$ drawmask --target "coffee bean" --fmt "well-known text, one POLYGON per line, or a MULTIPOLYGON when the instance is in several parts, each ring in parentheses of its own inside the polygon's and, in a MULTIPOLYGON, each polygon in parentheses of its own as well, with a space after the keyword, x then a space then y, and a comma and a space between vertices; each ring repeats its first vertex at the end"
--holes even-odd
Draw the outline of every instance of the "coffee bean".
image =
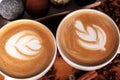
POLYGON ((120 26, 120 0, 102 0, 102 1, 101 5, 98 6, 93 9, 95 9, 99 10, 107 14, 115 21, 119 28, 120 26))
POLYGON ((109 72, 109 73, 106 77, 107 80, 117 80, 115 79, 116 75, 116 72, 114 71, 113 71, 109 72))

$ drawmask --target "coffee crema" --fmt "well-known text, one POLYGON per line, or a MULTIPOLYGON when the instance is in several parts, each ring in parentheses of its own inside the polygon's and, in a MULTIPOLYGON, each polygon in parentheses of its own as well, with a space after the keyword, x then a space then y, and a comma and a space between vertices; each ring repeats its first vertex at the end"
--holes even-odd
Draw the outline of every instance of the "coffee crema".
POLYGON ((70 60, 79 65, 88 66, 95 66, 103 63, 107 61, 112 58, 115 53, 116 53, 119 41, 119 37, 115 34, 118 34, 116 28, 115 29, 115 24, 109 19, 104 14, 90 10, 86 11, 77 11, 72 13, 64 18, 62 22, 60 24, 57 33, 57 39, 59 48, 62 54, 64 54, 70 60))
POLYGON ((55 43, 53 37, 48 29, 43 25, 37 22, 29 20, 18 20, 20 21, 15 21, 10 23, 2 28, 0 32, 0 66, 0 70, 4 73, 12 77, 17 78, 26 78, 34 76, 45 70, 51 62, 53 58, 55 51, 55 43))

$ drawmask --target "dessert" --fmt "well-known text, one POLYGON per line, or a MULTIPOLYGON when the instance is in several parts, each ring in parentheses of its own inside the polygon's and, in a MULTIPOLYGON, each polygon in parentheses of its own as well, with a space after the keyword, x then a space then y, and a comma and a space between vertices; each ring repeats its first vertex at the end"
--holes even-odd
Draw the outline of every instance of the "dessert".
POLYGON ((42 17, 46 15, 50 7, 50 4, 48 0, 26 0, 25 8, 28 14, 34 18, 37 18, 42 17))
POLYGON ((52 4, 53 5, 57 7, 62 7, 68 4, 71 0, 50 0, 52 4))
POLYGON ((9 0, 1 0, 0 5, 0 15, 4 18, 9 20, 13 20, 16 19, 22 15, 24 11, 24 4, 22 0, 11 0, 13 1, 9 0))

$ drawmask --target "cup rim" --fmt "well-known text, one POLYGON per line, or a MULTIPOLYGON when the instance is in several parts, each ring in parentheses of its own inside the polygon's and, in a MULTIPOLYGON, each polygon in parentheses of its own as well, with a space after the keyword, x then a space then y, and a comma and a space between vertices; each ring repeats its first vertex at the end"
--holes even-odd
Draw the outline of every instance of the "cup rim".
POLYGON ((13 80, 17 80, 15 79, 20 80, 34 80, 38 79, 46 74, 50 69, 54 63, 55 60, 57 55, 57 46, 55 38, 52 32, 48 27, 41 23, 37 21, 28 19, 20 19, 18 20, 17 20, 10 22, 2 27, 1 29, 7 26, 12 23, 17 22, 22 22, 20 21, 24 22, 22 21, 27 21, 35 23, 39 25, 41 25, 45 28, 46 28, 48 32, 49 32, 52 37, 54 41, 54 44, 55 48, 53 57, 50 63, 47 68, 45 68, 42 72, 37 74, 37 75, 26 78, 15 78, 10 76, 6 74, 1 71, 0 70, 0 74, 1 74, 6 78, 4 79, 13 80))
POLYGON ((71 66, 77 69, 86 71, 95 70, 99 69, 105 66, 111 62, 115 57, 117 55, 117 51, 119 47, 120 45, 120 40, 119 42, 120 38, 119 30, 116 24, 113 20, 112 18, 111 18, 106 14, 100 11, 93 9, 80 9, 75 11, 74 11, 65 16, 62 20, 58 26, 56 33, 56 40, 58 49, 60 53, 60 54, 65 61, 66 62, 71 66), (106 17, 113 23, 116 30, 118 34, 119 38, 118 39, 118 43, 117 50, 116 49, 115 53, 112 58, 111 58, 103 63, 102 63, 98 65, 90 66, 80 65, 76 63, 75 63, 64 55, 64 51, 63 53, 59 44, 58 37, 58 36, 61 24, 63 24, 64 21, 71 16, 77 13, 83 12, 84 11, 90 12, 88 11, 90 11, 98 13, 101 15, 105 16, 106 17))

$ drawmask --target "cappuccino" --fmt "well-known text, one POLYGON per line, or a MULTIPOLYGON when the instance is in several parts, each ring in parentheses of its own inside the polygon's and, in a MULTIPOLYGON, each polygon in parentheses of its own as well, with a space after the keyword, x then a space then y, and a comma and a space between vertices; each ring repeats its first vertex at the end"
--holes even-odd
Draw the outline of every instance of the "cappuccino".
POLYGON ((87 66, 96 66, 104 63, 111 59, 116 53, 118 46, 119 42, 119 38, 118 31, 116 28, 116 26, 109 17, 102 13, 97 11, 91 10, 87 9, 89 10, 79 10, 72 13, 65 17, 60 24, 58 28, 57 34, 57 38, 58 48, 62 56, 66 57, 72 62, 78 65, 87 66))
POLYGON ((38 22, 37 22, 30 20, 17 20, 19 21, 14 21, 10 23, 9 23, 3 27, 0 31, 0 71, 5 74, 11 77, 16 78, 26 78, 34 76, 44 71, 51 63, 55 54, 56 50, 55 41, 52 34, 50 32, 46 27, 38 22))

